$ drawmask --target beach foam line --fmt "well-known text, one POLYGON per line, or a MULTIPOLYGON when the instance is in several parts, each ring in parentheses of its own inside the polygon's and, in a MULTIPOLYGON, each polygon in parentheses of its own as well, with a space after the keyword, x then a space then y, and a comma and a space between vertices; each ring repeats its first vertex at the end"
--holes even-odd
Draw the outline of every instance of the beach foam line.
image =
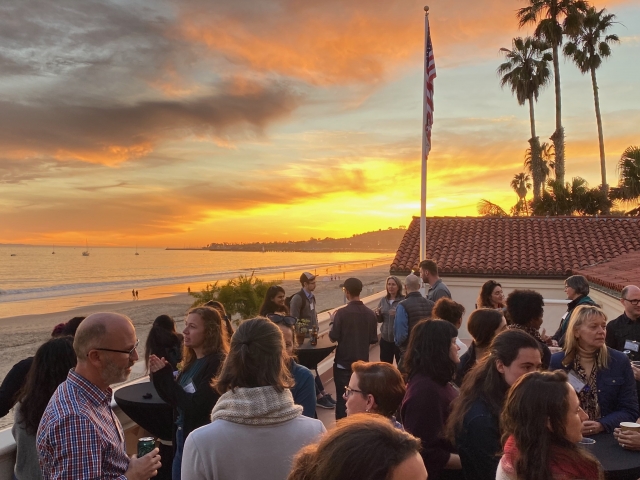
POLYGON ((314 271, 342 266, 349 270, 351 266, 372 263, 383 263, 389 261, 388 255, 375 258, 336 263, 332 262, 308 264, 295 264, 261 267, 248 267, 232 270, 195 275, 157 278, 131 278, 123 280, 95 282, 75 283, 37 287, 28 288, 0 289, 0 303, 16 302, 65 296, 91 294, 135 289, 139 290, 144 288, 165 286, 210 283, 229 280, 236 277, 253 273, 266 279, 274 279, 287 272, 307 270, 314 271))

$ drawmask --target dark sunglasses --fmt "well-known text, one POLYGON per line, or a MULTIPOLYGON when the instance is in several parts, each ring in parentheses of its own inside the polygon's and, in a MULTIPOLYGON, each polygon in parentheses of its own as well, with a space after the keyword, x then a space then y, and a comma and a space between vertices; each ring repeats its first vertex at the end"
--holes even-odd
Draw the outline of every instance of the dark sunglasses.
POLYGON ((285 316, 277 314, 268 314, 267 317, 271 321, 276 324, 283 323, 290 326, 294 326, 297 322, 298 321, 296 317, 290 316, 285 316))

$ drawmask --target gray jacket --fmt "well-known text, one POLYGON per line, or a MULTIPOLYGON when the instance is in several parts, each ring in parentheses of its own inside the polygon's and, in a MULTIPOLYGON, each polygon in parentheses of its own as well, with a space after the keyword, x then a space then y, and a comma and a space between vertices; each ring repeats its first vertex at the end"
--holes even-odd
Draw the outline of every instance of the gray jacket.
POLYGON ((395 300, 391 304, 385 295, 385 297, 381 298, 378 307, 381 312, 377 316, 378 323, 382 323, 381 328, 381 338, 388 342, 394 342, 394 331, 395 309, 400 301, 404 299, 404 296, 397 296, 395 300))
POLYGON ((292 296, 290 304, 290 315, 300 319, 309 319, 311 322, 311 326, 318 326, 317 315, 317 305, 315 301, 311 304, 306 296, 306 294, 302 288, 299 292, 292 296))
POLYGON ((16 442, 17 452, 14 473, 15 477, 21 480, 25 479, 34 480, 38 480, 42 479, 36 442, 36 436, 28 433, 21 422, 23 421, 20 402, 15 407, 15 413, 14 424, 12 428, 12 433, 16 442))

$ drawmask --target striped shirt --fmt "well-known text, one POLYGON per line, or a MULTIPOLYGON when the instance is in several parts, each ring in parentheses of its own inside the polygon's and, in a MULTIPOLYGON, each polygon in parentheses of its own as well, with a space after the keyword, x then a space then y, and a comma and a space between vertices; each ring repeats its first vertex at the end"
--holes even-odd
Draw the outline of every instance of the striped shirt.
POLYGON ((110 407, 112 390, 103 391, 71 369, 66 380, 59 386, 49 402, 39 426, 37 434, 37 446, 40 464, 44 480, 126 479, 125 474, 130 462, 125 450, 124 433, 120 423, 110 407))

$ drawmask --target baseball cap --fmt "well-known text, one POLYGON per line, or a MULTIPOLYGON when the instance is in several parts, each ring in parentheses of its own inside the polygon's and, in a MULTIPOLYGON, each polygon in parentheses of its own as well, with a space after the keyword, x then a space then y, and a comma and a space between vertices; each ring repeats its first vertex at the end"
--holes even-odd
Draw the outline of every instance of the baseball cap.
POLYGON ((307 282, 311 282, 311 281, 315 280, 316 276, 309 272, 304 272, 300 277, 300 283, 303 284, 307 282))

